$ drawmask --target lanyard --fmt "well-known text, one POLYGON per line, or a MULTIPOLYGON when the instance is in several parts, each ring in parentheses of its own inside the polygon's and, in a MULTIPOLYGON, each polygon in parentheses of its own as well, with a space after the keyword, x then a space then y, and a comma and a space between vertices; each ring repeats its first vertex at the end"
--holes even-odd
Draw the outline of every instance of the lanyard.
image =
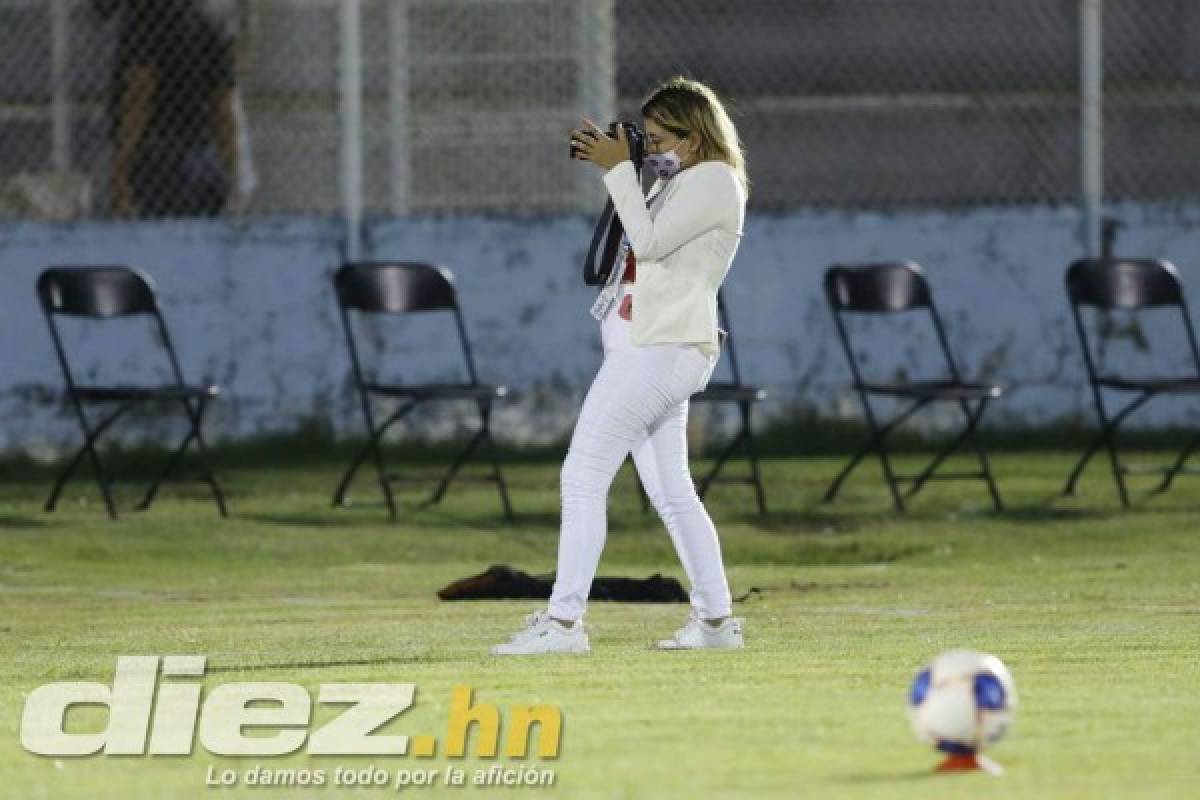
MULTIPOLYGON (((606 316, 615 302, 627 265, 627 256, 631 246, 628 236, 623 233, 622 244, 618 252, 618 262, 611 271, 608 279, 592 306, 589 313, 597 320, 602 321, 606 316)), ((665 186, 646 200, 646 206, 648 210, 651 205, 662 193, 665 186)))

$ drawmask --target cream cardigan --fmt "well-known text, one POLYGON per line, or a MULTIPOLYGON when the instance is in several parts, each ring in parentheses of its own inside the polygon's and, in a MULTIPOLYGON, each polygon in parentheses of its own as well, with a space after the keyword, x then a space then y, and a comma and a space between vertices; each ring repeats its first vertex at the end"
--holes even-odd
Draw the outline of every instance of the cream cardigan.
POLYGON ((696 344, 711 357, 718 349, 716 295, 732 263, 743 230, 746 194, 732 167, 721 161, 704 161, 683 170, 659 186, 660 194, 648 210, 632 162, 625 160, 608 171, 603 178, 637 260, 637 288, 631 323, 631 340, 638 345, 669 343, 696 344))

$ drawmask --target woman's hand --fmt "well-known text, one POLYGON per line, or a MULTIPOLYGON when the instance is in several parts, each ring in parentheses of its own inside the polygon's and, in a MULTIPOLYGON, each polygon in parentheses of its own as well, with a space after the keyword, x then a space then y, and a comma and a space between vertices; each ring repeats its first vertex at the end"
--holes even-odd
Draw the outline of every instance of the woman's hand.
POLYGON ((573 145, 578 158, 590 161, 607 171, 621 162, 629 159, 629 145, 623 126, 617 125, 617 139, 611 138, 589 119, 584 116, 583 121, 586 127, 572 132, 573 145))

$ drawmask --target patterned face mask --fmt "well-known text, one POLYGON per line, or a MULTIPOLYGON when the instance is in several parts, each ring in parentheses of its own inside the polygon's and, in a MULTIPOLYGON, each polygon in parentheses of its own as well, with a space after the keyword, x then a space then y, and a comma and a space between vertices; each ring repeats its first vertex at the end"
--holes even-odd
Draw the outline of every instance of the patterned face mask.
POLYGON ((678 143, 672 150, 661 154, 646 154, 644 158, 645 162, 659 178, 665 180, 669 179, 679 172, 681 168, 681 158, 674 152, 679 147, 678 143))

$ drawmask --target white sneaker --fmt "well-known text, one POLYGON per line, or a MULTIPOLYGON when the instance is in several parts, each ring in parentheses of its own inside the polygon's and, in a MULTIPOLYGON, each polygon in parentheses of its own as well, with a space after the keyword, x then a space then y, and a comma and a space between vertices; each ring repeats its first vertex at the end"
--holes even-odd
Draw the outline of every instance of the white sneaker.
POLYGON ((512 636, 509 642, 496 645, 491 648, 491 655, 528 655, 548 653, 590 653, 589 641, 582 620, 577 620, 568 627, 551 618, 548 611, 542 610, 525 617, 525 627, 512 636))
POLYGON ((740 618, 729 617, 723 621, 721 625, 715 627, 701 620, 693 611, 684 627, 676 631, 672 638, 658 641, 656 648, 664 650, 700 649, 738 649, 744 646, 742 627, 744 620, 740 618))

